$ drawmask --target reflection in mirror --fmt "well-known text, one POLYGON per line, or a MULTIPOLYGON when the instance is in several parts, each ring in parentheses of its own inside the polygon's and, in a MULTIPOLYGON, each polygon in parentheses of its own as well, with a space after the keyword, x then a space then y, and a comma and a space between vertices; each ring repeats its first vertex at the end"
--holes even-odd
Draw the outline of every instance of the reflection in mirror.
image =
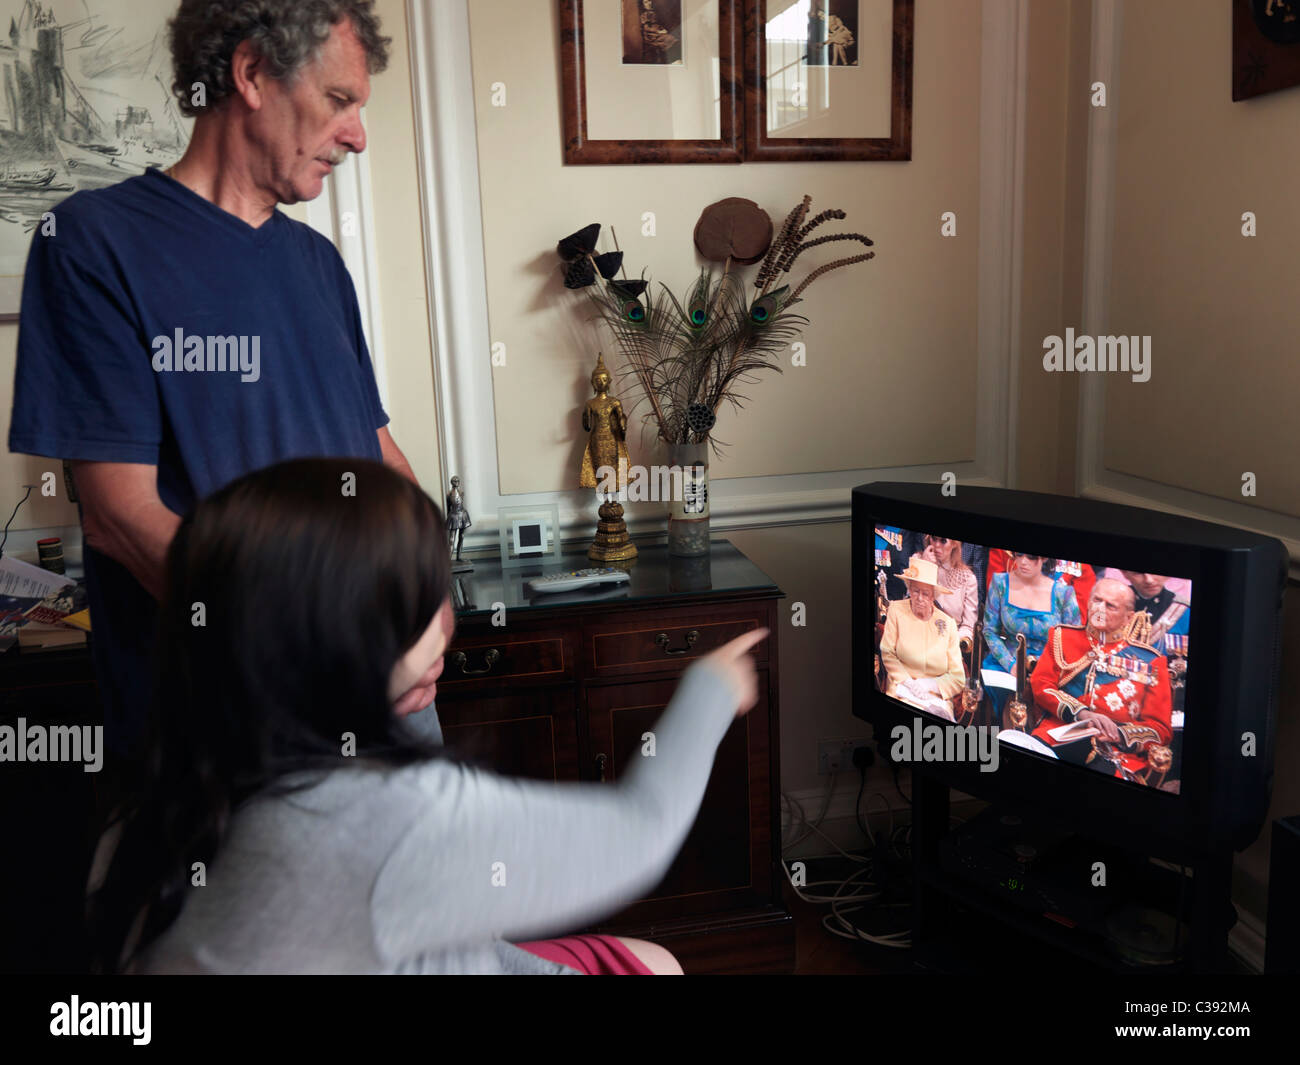
MULTIPOLYGON (((812 0, 767 0, 766 16, 767 122, 768 131, 785 130, 807 120, 810 112, 808 65, 812 16, 812 0)), ((814 87, 819 97, 813 105, 817 110, 825 110, 829 105, 825 79, 818 78, 814 87)))

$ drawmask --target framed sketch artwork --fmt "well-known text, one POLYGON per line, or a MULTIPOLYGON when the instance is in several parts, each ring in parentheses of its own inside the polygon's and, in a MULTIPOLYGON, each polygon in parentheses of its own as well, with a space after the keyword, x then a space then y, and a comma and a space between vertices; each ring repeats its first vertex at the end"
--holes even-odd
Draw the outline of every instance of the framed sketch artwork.
POLYGON ((165 23, 178 6, 173 0, 0 0, 0 78, 0 318, 17 315, 27 253, 37 226, 58 226, 51 208, 78 190, 108 186, 152 167, 168 167, 184 153, 192 123, 181 115, 170 93, 172 75, 165 23))
POLYGON ((913 0, 559 0, 565 163, 707 163, 778 160, 910 159, 911 126, 913 0))

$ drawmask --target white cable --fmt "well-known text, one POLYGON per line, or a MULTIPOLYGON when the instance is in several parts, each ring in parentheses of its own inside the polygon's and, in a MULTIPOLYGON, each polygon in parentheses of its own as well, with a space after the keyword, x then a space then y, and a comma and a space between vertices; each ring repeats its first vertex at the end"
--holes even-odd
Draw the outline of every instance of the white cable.
POLYGON ((801 824, 807 825, 808 830, 788 842, 782 844, 783 853, 806 839, 824 820, 830 805, 836 779, 836 773, 830 773, 824 795, 822 808, 815 822, 807 822, 806 816, 800 803, 783 792, 782 797, 789 803, 798 807, 800 814, 801 824))
POLYGON ((867 793, 865 812, 862 816, 862 822, 867 831, 868 838, 873 848, 876 846, 875 837, 870 824, 870 804, 872 798, 879 797, 884 804, 890 819, 890 835, 892 836, 894 825, 893 809, 882 792, 867 793))
POLYGON ((807 823, 807 816, 801 803, 784 792, 780 792, 780 798, 786 806, 792 808, 787 811, 789 819, 789 824, 785 825, 782 831, 782 848, 783 854, 788 846, 787 837, 791 836, 807 823), (795 822, 795 813, 796 809, 798 813, 798 823, 795 822))
MULTIPOLYGON (((845 896, 831 903, 831 913, 824 915, 822 919, 823 926, 832 934, 842 938, 868 941, 878 945, 900 949, 910 949, 910 929, 878 936, 869 934, 863 931, 847 919, 847 915, 865 908, 863 905, 845 906, 845 902, 853 901, 854 896, 845 896)), ((841 891, 858 876, 864 871, 846 879, 841 886, 841 891)), ((909 903, 885 904, 891 906, 909 905, 909 903)))

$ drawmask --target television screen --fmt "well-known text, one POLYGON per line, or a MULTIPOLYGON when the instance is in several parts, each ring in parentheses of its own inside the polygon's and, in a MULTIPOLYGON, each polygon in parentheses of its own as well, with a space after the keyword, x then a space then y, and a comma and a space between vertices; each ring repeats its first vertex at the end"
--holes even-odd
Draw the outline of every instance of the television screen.
POLYGON ((1052 761, 1176 795, 1181 785, 1185 691, 1191 675, 1189 637, 1193 589, 1187 577, 1122 570, 1105 557, 1053 558, 1022 551, 1018 545, 962 543, 938 531, 876 525, 874 563, 875 613, 875 682, 879 691, 940 721, 995 729, 998 740, 1052 761))

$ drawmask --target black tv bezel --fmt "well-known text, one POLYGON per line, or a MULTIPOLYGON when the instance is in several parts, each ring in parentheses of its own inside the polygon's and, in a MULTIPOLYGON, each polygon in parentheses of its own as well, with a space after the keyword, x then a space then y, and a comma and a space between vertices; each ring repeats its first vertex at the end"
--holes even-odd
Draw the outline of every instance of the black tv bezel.
MULTIPOLYGON (((943 497, 938 484, 876 483, 853 489, 853 584, 854 714, 874 724, 878 744, 889 744, 894 726, 943 721, 878 692, 874 678, 874 528, 878 523, 913 531, 944 533, 960 541, 1091 562, 1103 559, 1116 568, 1184 577, 1192 582, 1191 648, 1210 648, 1223 634, 1228 611, 1249 609, 1247 600, 1260 596, 1259 559, 1277 553, 1280 572, 1276 603, 1269 601, 1269 624, 1276 642, 1287 556, 1281 543, 1271 538, 1202 521, 1100 501, 999 489, 959 488, 956 497, 943 497), (872 651, 863 656, 861 625, 872 651), (1115 533, 1116 522, 1140 531, 1115 533)), ((1256 838, 1265 818, 1271 786, 1278 669, 1274 662, 1266 687, 1272 706, 1238 708, 1233 714, 1213 712, 1235 691, 1246 697, 1247 650, 1229 640, 1221 654, 1195 653, 1190 658, 1185 691, 1181 791, 1175 794, 1109 777, 1082 767, 1062 764, 1000 743, 998 770, 981 774, 975 764, 927 763, 920 770, 975 798, 1022 804, 1041 803, 1044 795, 1053 795, 1055 805, 1045 813, 1093 838, 1174 860, 1187 860, 1231 846, 1240 849, 1256 838), (1240 751, 1240 732, 1247 727, 1258 732, 1257 763, 1237 767, 1228 751, 1240 751)))

